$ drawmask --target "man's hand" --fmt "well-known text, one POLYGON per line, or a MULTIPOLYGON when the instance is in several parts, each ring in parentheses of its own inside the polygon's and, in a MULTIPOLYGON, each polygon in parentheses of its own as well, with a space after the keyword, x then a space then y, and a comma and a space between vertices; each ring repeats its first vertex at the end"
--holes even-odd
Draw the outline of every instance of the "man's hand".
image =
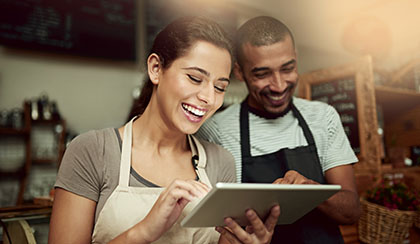
POLYGON ((221 234, 221 238, 218 243, 245 244, 266 244, 270 243, 278 218, 280 214, 280 208, 278 204, 270 209, 270 214, 267 218, 264 224, 254 210, 248 209, 245 214, 248 219, 250 223, 245 230, 240 226, 231 218, 227 217, 224 221, 226 225, 225 227, 216 227, 216 230, 221 234))
POLYGON ((312 180, 305 177, 294 170, 290 170, 288 171, 287 171, 283 178, 279 178, 274 181, 273 184, 320 184, 317 182, 312 180))

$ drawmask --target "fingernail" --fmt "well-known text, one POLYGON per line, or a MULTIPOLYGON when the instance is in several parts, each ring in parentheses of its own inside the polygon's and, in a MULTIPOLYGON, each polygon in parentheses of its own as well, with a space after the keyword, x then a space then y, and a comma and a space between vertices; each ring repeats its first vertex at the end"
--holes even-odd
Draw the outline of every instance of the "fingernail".
POLYGON ((228 217, 224 219, 224 221, 226 225, 230 225, 232 223, 232 219, 229 217, 228 217))

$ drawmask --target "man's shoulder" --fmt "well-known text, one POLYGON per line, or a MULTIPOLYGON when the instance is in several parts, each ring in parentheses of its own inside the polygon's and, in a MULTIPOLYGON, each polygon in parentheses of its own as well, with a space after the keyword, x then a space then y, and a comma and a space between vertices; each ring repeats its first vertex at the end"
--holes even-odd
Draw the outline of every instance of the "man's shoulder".
POLYGON ((324 116, 325 114, 330 112, 334 110, 334 108, 330 105, 326 103, 318 101, 313 101, 305 99, 295 97, 293 100, 294 105, 295 105, 300 112, 305 116, 305 115, 318 116, 324 116))
POLYGON ((294 97, 293 100, 294 105, 298 107, 298 108, 302 107, 306 108, 306 107, 310 108, 317 107, 325 107, 323 108, 330 106, 329 104, 323 102, 311 100, 303 99, 305 98, 294 97))
POLYGON ((221 137, 227 133, 232 133, 230 132, 239 130, 239 116, 240 104, 233 104, 228 107, 222 111, 218 112, 206 121, 200 128, 195 135, 200 138, 204 138, 207 140, 221 144, 221 137))
POLYGON ((235 119, 239 117, 240 106, 242 105, 238 104, 232 104, 223 110, 213 115, 212 119, 216 121, 225 121, 231 119, 235 119))

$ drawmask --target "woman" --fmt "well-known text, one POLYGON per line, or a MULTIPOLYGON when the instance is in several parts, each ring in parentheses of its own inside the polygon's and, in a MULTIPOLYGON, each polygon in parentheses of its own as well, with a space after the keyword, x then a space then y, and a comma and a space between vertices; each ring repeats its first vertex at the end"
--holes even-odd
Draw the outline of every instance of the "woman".
POLYGON ((219 181, 235 182, 235 174, 233 157, 219 146, 198 140, 190 135, 197 131, 203 122, 215 112, 222 104, 225 90, 229 84, 229 77, 232 65, 231 44, 222 29, 215 23, 206 19, 190 17, 178 19, 170 24, 158 34, 147 60, 148 79, 142 91, 139 115, 119 129, 110 128, 86 133, 81 135, 70 144, 62 161, 57 178, 54 203, 50 226, 49 243, 56 243, 202 243, 269 243, 280 208, 274 208, 266 223, 262 223, 254 211, 250 210, 246 213, 256 231, 245 232, 230 218, 225 219, 228 228, 218 227, 218 233, 212 228, 182 228, 179 223, 182 218, 196 203, 195 199, 202 197, 209 191, 209 187, 219 181))

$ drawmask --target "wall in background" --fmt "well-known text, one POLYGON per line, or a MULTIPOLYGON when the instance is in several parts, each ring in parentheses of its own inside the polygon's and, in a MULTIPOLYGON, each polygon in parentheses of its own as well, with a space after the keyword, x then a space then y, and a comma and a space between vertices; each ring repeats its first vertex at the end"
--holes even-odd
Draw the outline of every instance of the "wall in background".
MULTIPOLYGON (((21 106, 23 100, 38 96, 44 91, 48 93, 50 99, 57 101, 60 111, 68 123, 68 128, 73 130, 77 133, 81 133, 91 129, 120 126, 125 120, 131 105, 131 96, 133 89, 140 84, 144 75, 141 69, 146 51, 145 22, 145 14, 139 14, 138 53, 139 63, 127 63, 85 58, 80 58, 29 51, 11 49, 0 46, 0 109, 9 109, 21 106)), ((400 3, 392 0, 386 1, 358 1, 345 7, 330 5, 328 0, 322 0, 319 4, 301 0, 292 3, 270 0, 263 3, 246 0, 229 0, 229 6, 235 5, 235 9, 239 12, 237 21, 239 25, 249 18, 262 14, 274 16, 285 21, 294 32, 298 51, 298 67, 299 73, 346 63, 355 60, 358 56, 344 50, 341 37, 348 22, 358 14, 376 16, 388 25, 392 36, 392 46, 389 51, 388 58, 383 60, 389 62, 391 57, 396 56, 405 59, 396 61, 396 65, 388 65, 396 68, 410 58, 418 55, 419 39, 414 32, 407 29, 410 25, 414 25, 417 19, 413 14, 417 1, 405 0, 400 3), (401 16, 401 12, 409 10, 407 16, 396 19, 390 17, 393 9, 401 16), (404 42, 408 50, 401 50, 404 42), (402 25, 395 26, 394 20, 402 25), (402 36, 409 36, 409 38, 402 39, 402 36)), ((228 103, 235 102, 246 90, 243 83, 233 83, 225 98, 228 103)), ((143 1, 138 1, 139 13, 144 13, 143 1)))
POLYGON ((91 59, 56 56, 47 54, 13 50, 0 47, 0 109, 10 109, 16 107, 21 107, 24 100, 39 96, 42 92, 46 92, 51 100, 55 100, 61 114, 67 122, 68 128, 78 133, 105 127, 117 127, 124 123, 132 102, 132 90, 141 83, 143 73, 133 64, 116 63, 91 59))

